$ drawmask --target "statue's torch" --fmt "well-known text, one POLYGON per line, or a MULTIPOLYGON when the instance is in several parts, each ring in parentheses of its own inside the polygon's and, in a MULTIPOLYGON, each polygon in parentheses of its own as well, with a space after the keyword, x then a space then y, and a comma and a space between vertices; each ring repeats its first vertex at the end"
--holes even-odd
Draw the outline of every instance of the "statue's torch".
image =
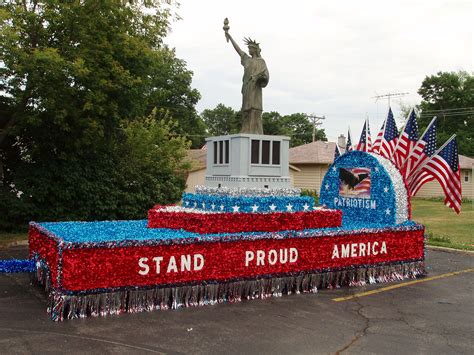
POLYGON ((228 30, 230 29, 229 22, 228 18, 225 18, 224 23, 223 30, 225 31, 226 37, 227 42, 229 42, 229 38, 227 36, 228 30))

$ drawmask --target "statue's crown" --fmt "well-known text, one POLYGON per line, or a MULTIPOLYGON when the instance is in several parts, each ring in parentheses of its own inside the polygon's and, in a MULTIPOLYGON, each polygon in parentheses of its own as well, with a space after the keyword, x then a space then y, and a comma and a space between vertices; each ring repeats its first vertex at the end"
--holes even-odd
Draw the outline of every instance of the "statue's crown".
POLYGON ((251 46, 259 48, 259 43, 256 42, 256 41, 249 38, 244 38, 244 41, 247 46, 251 46))

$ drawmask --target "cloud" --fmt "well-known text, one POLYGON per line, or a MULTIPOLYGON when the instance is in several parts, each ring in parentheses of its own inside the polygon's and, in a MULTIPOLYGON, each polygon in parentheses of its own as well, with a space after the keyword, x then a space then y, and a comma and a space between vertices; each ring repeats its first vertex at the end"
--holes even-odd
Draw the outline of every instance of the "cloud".
MULTIPOLYGON (((226 43, 222 27, 225 16, 230 19, 230 33, 244 50, 242 38, 248 35, 261 43, 262 55, 270 69, 270 83, 264 91, 264 109, 285 114, 296 112, 316 113, 327 117, 323 125, 329 137, 337 137, 350 124, 354 137, 358 137, 367 114, 370 118, 373 134, 378 130, 387 112, 387 101, 375 101, 374 95, 390 92, 410 92, 401 99, 406 104, 417 104, 420 99, 416 93, 424 77, 442 71, 473 70, 472 5, 470 1, 441 1, 437 0, 384 2, 376 1, 341 2, 289 1, 238 1, 182 0, 178 12, 183 19, 173 24, 171 33, 166 42, 176 49, 177 55, 188 63, 188 67, 195 73, 193 84, 203 95, 197 110, 215 107, 219 102, 239 110, 241 103, 240 89, 243 70, 238 57, 230 44, 226 43)), ((398 99, 392 99, 392 108, 401 123, 398 99)))

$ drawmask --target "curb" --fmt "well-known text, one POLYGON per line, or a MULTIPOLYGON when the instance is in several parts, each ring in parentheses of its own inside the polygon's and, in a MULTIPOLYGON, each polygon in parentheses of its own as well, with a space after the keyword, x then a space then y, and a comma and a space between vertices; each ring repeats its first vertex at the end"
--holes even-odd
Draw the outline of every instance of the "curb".
POLYGON ((0 246, 0 249, 4 249, 16 246, 28 246, 29 242, 28 240, 19 240, 21 241, 16 241, 8 243, 2 246, 0 246))
POLYGON ((470 254, 474 255, 474 251, 468 250, 457 249, 445 247, 437 246, 427 245, 427 248, 430 249, 448 252, 453 253, 459 253, 470 254))

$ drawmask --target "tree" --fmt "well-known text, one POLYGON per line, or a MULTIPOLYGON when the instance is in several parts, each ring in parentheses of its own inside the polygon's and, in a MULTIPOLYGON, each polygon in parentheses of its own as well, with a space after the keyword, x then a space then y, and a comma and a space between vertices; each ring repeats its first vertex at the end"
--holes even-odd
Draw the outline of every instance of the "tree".
MULTIPOLYGON (((282 116, 277 112, 264 112, 262 116, 264 133, 274 135, 286 135, 291 137, 290 146, 292 147, 312 142, 313 125, 309 121, 304 113, 298 113, 282 116)), ((315 137, 316 140, 327 141, 324 129, 317 129, 315 137)))
MULTIPOLYGON (((148 149, 153 150, 156 144, 174 147, 173 139, 178 135, 191 132, 196 147, 202 142, 203 125, 194 108, 200 95, 191 85, 192 74, 170 49, 162 44, 170 24, 170 14, 158 0, 128 1, 111 0, 95 1, 90 0, 66 2, 26 0, 2 2, 0 9, 0 129, 0 151, 1 205, 3 221, 8 221, 8 213, 16 214, 23 223, 26 218, 49 219, 90 219, 122 217, 135 218, 143 216, 151 201, 132 208, 134 197, 148 193, 160 202, 177 199, 177 192, 168 186, 168 182, 175 182, 175 169, 167 168, 162 171, 160 180, 166 188, 162 189, 145 176, 148 168, 142 166, 145 175, 132 185, 127 183, 130 171, 122 167, 132 165, 130 161, 124 164, 129 131, 138 117, 148 117, 153 108, 158 107, 166 138, 155 144, 146 139, 148 149), (157 189, 161 195, 151 193, 151 189, 157 189)), ((151 136, 156 128, 148 122, 144 126, 151 136)), ((146 158, 142 163, 162 165, 155 160, 146 158)), ((176 186, 183 188, 183 183, 180 179, 176 186)), ((163 153, 162 159, 171 158, 163 153)))
POLYGON ((420 128, 425 128, 434 116, 438 116, 438 140, 440 144, 444 143, 453 133, 458 136, 459 153, 473 157, 474 154, 474 76, 466 72, 440 72, 435 75, 425 77, 418 92, 422 98, 419 107, 421 111, 420 122, 420 128))
POLYGON ((236 111, 231 108, 220 103, 213 109, 205 109, 201 114, 201 118, 206 126, 207 131, 209 135, 213 136, 217 136, 231 134, 239 132, 240 128, 240 123, 239 118, 236 111))
MULTIPOLYGON (((267 135, 283 135, 290 136, 290 146, 292 147, 312 142, 313 125, 308 120, 306 115, 302 113, 296 113, 283 116, 279 113, 275 111, 262 113, 263 132, 267 135)), ((206 129, 209 135, 214 136, 239 133, 241 125, 241 112, 233 109, 222 104, 218 104, 214 109, 206 109, 202 112, 201 117, 206 126, 206 129)), ((327 141, 324 129, 317 129, 315 137, 318 140, 327 141)))

